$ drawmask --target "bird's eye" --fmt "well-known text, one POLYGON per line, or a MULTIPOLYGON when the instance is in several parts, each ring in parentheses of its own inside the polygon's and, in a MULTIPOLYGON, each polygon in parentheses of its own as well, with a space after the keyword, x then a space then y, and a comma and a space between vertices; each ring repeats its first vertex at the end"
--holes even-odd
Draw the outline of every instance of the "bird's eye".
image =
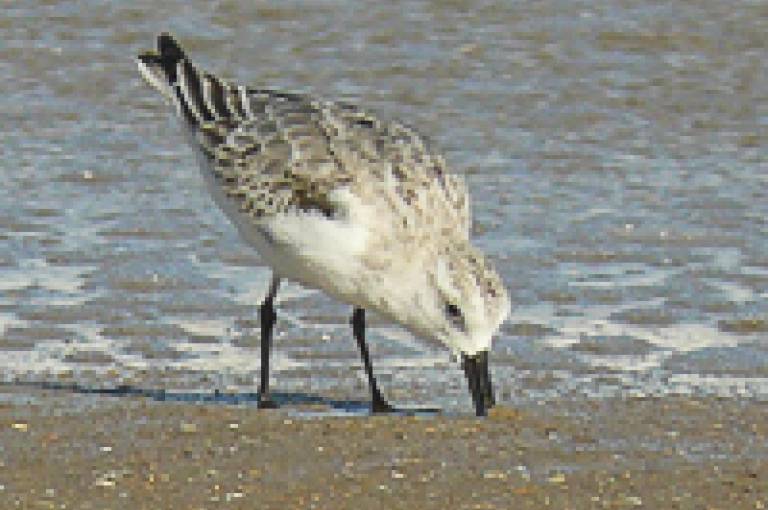
POLYGON ((465 324, 464 317, 459 307, 452 303, 446 303, 445 308, 445 314, 450 323, 457 329, 464 331, 465 329, 465 324))

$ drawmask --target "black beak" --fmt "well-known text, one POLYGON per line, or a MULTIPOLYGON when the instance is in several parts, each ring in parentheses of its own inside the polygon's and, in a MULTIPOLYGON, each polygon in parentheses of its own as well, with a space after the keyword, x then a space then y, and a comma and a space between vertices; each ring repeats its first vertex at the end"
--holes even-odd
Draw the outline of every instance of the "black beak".
POLYGON ((492 384, 488 367, 488 351, 482 351, 473 356, 462 354, 462 364, 475 407, 477 416, 486 416, 488 410, 495 405, 495 401, 493 393, 492 384))

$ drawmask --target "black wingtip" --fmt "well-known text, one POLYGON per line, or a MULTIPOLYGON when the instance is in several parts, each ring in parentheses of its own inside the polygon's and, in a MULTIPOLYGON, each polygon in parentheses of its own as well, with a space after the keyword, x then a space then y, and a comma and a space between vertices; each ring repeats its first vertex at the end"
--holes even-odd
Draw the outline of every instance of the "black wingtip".
POLYGON ((180 60, 186 58, 186 55, 181 46, 172 35, 166 32, 162 32, 157 39, 157 47, 160 58, 166 61, 173 62, 174 64, 180 60))
POLYGON ((139 55, 139 59, 145 64, 159 66, 170 84, 174 84, 177 79, 177 67, 179 62, 186 59, 186 55, 180 45, 171 34, 164 32, 157 37, 157 53, 151 52, 147 52, 139 55))

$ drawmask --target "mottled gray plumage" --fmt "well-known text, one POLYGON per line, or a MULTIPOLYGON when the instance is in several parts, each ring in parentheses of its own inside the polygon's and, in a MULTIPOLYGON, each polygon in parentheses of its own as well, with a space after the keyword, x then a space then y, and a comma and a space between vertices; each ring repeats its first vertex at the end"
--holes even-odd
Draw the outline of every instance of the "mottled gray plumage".
MULTIPOLYGON (((384 182, 390 174, 396 179, 395 197, 409 207, 419 207, 419 189, 442 189, 447 208, 435 203, 422 205, 436 207, 431 213, 453 223, 458 222, 469 228, 468 194, 462 179, 456 175, 447 175, 444 158, 434 151, 426 139, 414 130, 396 121, 384 121, 356 106, 343 103, 317 100, 309 96, 234 85, 199 70, 179 51, 175 71, 180 87, 177 103, 218 181, 228 196, 237 201, 240 210, 258 217, 286 211, 291 208, 315 209, 327 215, 334 213, 328 194, 341 186, 361 182, 384 182)), ((151 59, 146 53, 142 58, 151 59)))

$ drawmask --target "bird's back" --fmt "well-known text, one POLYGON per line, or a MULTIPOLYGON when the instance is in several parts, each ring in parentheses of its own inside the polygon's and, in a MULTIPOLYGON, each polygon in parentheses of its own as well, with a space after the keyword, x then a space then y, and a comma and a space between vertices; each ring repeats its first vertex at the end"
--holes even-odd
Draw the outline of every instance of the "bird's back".
POLYGON ((192 143, 199 150, 208 182, 226 202, 218 204, 244 217, 231 219, 238 221, 255 221, 280 213, 318 213, 330 218, 341 212, 333 197, 334 190, 347 189, 364 201, 373 199, 385 201, 396 214, 391 216, 393 234, 409 238, 428 228, 465 239, 469 237, 469 198, 462 178, 447 172, 445 161, 422 135, 397 121, 387 121, 351 104, 318 100, 306 95, 260 89, 229 83, 197 68, 171 36, 164 34, 158 38, 158 52, 139 55, 139 63, 143 76, 175 104, 188 130, 192 143))

